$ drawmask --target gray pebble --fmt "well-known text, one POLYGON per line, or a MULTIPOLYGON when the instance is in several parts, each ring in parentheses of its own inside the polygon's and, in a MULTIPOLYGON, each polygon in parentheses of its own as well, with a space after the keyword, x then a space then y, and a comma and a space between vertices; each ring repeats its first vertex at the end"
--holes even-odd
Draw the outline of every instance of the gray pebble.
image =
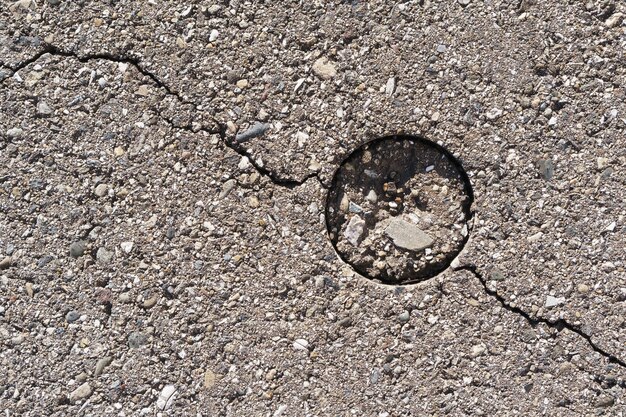
POLYGON ((170 240, 174 238, 175 236, 176 229, 173 227, 169 227, 166 232, 166 238, 170 240))
POLYGON ((463 6, 466 6, 470 4, 471 0, 458 0, 458 3, 463 6))
POLYGON ((147 341, 147 337, 141 333, 139 332, 132 332, 128 337, 128 343, 129 347, 133 349, 137 349, 144 345, 147 341))
POLYGON ((249 140, 253 138, 262 136, 266 133, 270 126, 271 125, 259 122, 255 122, 254 125, 249 128, 245 131, 237 134, 235 139, 237 143, 241 143, 249 140))
POLYGON ((409 312, 405 310, 398 316, 399 321, 404 323, 409 321, 410 317, 410 313, 409 312))
POLYGON ((352 202, 350 202, 349 205, 349 211, 353 213, 362 213, 363 211, 363 209, 358 205, 352 202))
POLYGON ((111 356, 107 356, 98 360, 96 364, 94 375, 97 376, 103 373, 104 369, 110 365, 112 361, 112 357, 111 356))
POLYGON ((41 268, 43 268, 44 267, 54 259, 53 256, 49 255, 46 255, 39 259, 38 263, 38 267, 41 268))
POLYGON ((88 382, 85 382, 85 383, 81 385, 73 391, 70 393, 69 398, 70 402, 74 403, 76 401, 88 398, 92 394, 92 390, 88 382))
POLYGON ((6 133, 9 138, 20 138, 23 134, 23 130, 19 128, 10 128, 12 129, 8 129, 6 133))
POLYGON ((5 257, 0 262, 0 270, 8 269, 11 266, 12 260, 11 256, 7 256, 5 257))
POLYGON ((554 174, 554 165, 552 161, 553 160, 539 160, 538 163, 539 172, 542 178, 546 180, 551 180, 554 174))
POLYGON ((70 247, 70 256, 73 258, 77 258, 83 256, 84 253, 87 245, 86 241, 80 240, 82 241, 77 241, 71 244, 70 247))
POLYGON ((44 101, 39 101, 37 104, 37 111, 38 115, 43 116, 49 116, 53 114, 54 110, 44 101))
POLYGON ((96 253, 96 257, 97 261, 103 264, 107 264, 111 262, 113 258, 114 254, 114 252, 106 249, 107 248, 101 247, 100 247, 96 253))
POLYGON ((72 323, 77 321, 80 317, 80 314, 76 311, 70 311, 66 314, 65 318, 68 323, 72 323))

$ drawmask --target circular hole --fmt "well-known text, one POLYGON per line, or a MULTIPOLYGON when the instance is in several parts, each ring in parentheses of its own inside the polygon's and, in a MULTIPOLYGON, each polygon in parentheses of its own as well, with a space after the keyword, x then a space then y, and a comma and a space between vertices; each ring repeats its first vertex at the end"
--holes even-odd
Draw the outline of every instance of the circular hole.
POLYGON ((364 144, 349 155, 335 173, 326 201, 326 223, 330 239, 340 258, 365 277, 387 284, 411 284, 431 278, 446 269, 463 248, 469 237, 469 225, 473 196, 470 182, 459 161, 442 146, 417 136, 402 135, 383 137, 364 144))

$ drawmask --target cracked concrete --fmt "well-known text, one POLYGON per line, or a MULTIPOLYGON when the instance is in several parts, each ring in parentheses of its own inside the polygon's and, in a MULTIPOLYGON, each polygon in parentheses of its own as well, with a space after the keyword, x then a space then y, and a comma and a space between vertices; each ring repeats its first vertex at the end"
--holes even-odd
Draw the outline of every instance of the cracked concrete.
POLYGON ((623 135, 623 75, 616 47, 624 30, 604 23, 620 10, 602 11, 602 5, 510 5, 504 2, 472 2, 469 8, 418 2, 401 5, 344 3, 331 13, 318 4, 295 8, 234 3, 223 9, 199 2, 190 8, 145 6, 135 15, 122 2, 110 13, 105 5, 43 4, 0 15, 6 34, 1 65, 11 72, 1 80, 0 248, 7 259, 0 276, 1 313, 0 396, 13 414, 65 413, 86 410, 95 415, 113 412, 179 414, 194 411, 211 415, 302 415, 492 414, 621 415, 624 411, 624 333, 622 201, 623 135), (356 275, 337 258, 328 241, 322 214, 329 178, 352 147, 376 135, 400 131, 423 135, 443 142, 463 163, 474 186, 476 226, 456 269, 415 287, 379 287, 356 275), (308 33, 275 39, 265 28, 267 19, 274 23, 299 21, 308 33), (266 115, 271 118, 269 134, 238 144, 235 135, 266 115), (329 79, 314 72, 312 63, 327 55, 337 71, 329 79), (172 384, 177 391, 167 410, 158 410, 158 394, 172 384), (170 35, 194 16, 200 35, 170 35), (70 245, 81 238, 88 242, 85 254, 73 260, 68 254, 70 245), (127 21, 131 42, 103 30, 106 26, 122 28, 127 21), (219 29, 218 41, 206 43, 213 27, 219 29), (16 27, 27 18, 28 39, 16 27), (546 295, 563 301, 545 308, 546 295), (84 398, 76 389, 86 383, 90 389, 84 398), (337 21, 352 30, 335 31, 337 21), (548 160, 555 164, 553 173, 544 169, 548 160))

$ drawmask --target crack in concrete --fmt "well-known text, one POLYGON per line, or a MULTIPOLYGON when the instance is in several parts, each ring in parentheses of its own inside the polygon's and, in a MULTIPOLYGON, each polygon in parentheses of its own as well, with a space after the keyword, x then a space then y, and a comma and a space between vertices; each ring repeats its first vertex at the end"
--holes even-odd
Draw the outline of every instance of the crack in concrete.
MULTIPOLYGON (((610 353, 599 346, 592 340, 591 336, 582 331, 581 329, 569 323, 565 320, 561 319, 554 321, 539 317, 533 317, 528 313, 518 307, 510 305, 497 291, 493 290, 488 287, 486 278, 480 273, 475 265, 464 265, 453 269, 453 271, 466 271, 471 273, 481 282, 486 294, 497 300, 500 305, 506 310, 522 317, 533 327, 542 324, 546 325, 559 331, 566 329, 576 334, 584 339, 594 351, 606 358, 611 363, 617 364, 626 370, 626 362, 618 357, 610 353)), ((617 382, 622 388, 626 388, 626 380, 617 382)))
MULTIPOLYGON (((35 62, 47 54, 54 56, 69 57, 84 63, 93 60, 103 60, 128 64, 136 68, 142 75, 147 77, 155 83, 158 88, 162 88, 167 94, 175 97, 180 103, 193 106, 194 110, 198 107, 194 102, 184 99, 180 93, 168 86, 165 82, 161 81, 157 75, 141 66, 141 59, 125 56, 117 56, 107 53, 88 54, 82 56, 75 52, 64 50, 54 45, 44 44, 44 48, 31 57, 12 67, 7 66, 13 74, 0 81, 0 84, 22 69, 35 62)), ((226 125, 214 119, 210 120, 218 127, 217 131, 205 128, 194 128, 191 123, 180 126, 157 109, 157 113, 160 118, 168 123, 171 127, 195 133, 202 131, 211 134, 218 134, 223 144, 238 154, 247 157, 253 168, 262 176, 266 177, 275 185, 291 189, 304 185, 310 178, 316 178, 323 190, 330 187, 319 178, 319 172, 312 172, 300 180, 282 177, 259 163, 247 150, 236 142, 233 135, 232 141, 228 139, 226 125)))
MULTIPOLYGON (((14 74, 48 54, 55 56, 70 57, 82 62, 86 62, 99 59, 108 61, 126 63, 132 65, 143 75, 149 78, 160 88, 164 89, 168 95, 174 96, 183 104, 188 104, 197 107, 195 103, 185 100, 180 93, 172 89, 155 74, 141 66, 140 59, 131 57, 121 57, 106 53, 91 54, 82 56, 70 51, 65 51, 54 45, 46 44, 43 49, 31 57, 12 67, 4 66, 14 73, 0 81, 0 85, 14 74)), ((319 172, 312 172, 302 179, 298 180, 282 177, 258 163, 246 149, 235 141, 233 136, 232 140, 228 139, 226 125, 215 120, 211 120, 220 128, 215 131, 204 128, 195 128, 190 124, 183 126, 178 126, 171 120, 157 111, 158 116, 174 128, 196 133, 202 131, 211 134, 218 134, 223 144, 227 147, 243 157, 247 158, 255 170, 261 175, 266 177, 275 185, 291 189, 295 188, 304 184, 311 178, 315 178, 323 189, 329 189, 328 185, 323 182, 319 176, 319 172)), ((456 271, 467 271, 471 273, 481 282, 486 294, 497 300, 504 309, 521 316, 533 327, 542 324, 558 330, 568 329, 584 339, 594 351, 605 357, 608 361, 626 369, 625 361, 601 348, 585 333, 579 328, 562 319, 555 321, 551 321, 540 317, 534 318, 524 310, 508 304, 504 298, 495 291, 490 289, 485 278, 478 271, 475 265, 465 265, 453 269, 456 271)), ((616 383, 623 388, 626 388, 626 381, 620 381, 616 383)))

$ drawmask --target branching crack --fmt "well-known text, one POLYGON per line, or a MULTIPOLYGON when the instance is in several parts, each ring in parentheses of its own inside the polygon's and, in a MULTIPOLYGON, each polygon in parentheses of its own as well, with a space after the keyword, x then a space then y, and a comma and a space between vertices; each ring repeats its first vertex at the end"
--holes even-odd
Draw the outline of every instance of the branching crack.
MULTIPOLYGON (((41 50, 29 58, 13 66, 5 66, 14 74, 32 64, 47 54, 64 57, 70 57, 84 63, 93 60, 103 60, 124 63, 131 65, 155 83, 158 88, 162 88, 167 94, 175 97, 180 103, 197 107, 196 103, 184 99, 180 93, 170 87, 155 74, 142 66, 140 58, 125 56, 117 56, 107 53, 102 53, 83 55, 70 51, 64 50, 54 45, 46 43, 41 50)), ((271 170, 263 166, 242 146, 228 137, 226 125, 215 120, 212 121, 218 127, 217 131, 205 128, 195 128, 190 124, 179 126, 172 120, 158 111, 158 116, 174 128, 196 133, 202 131, 211 134, 218 134, 224 145, 240 155, 248 158, 249 162, 258 173, 267 178, 274 184, 281 187, 292 189, 302 185, 312 178, 316 178, 323 189, 330 188, 319 177, 319 172, 313 172, 299 180, 283 177, 271 170)))
MULTIPOLYGON (((456 271, 467 271, 474 275, 481 283, 486 293, 487 294, 498 301, 503 308, 508 311, 523 317, 530 325, 534 327, 540 324, 544 324, 551 328, 559 330, 567 329, 584 339, 594 351, 605 357, 608 361, 626 369, 626 362, 618 357, 608 352, 599 346, 592 340, 591 336, 582 331, 580 328, 573 325, 562 319, 554 321, 539 317, 533 317, 528 313, 518 307, 510 305, 497 291, 490 289, 487 284, 487 280, 483 276, 475 265, 465 265, 453 269, 456 271)), ((626 381, 620 381, 619 385, 626 389, 626 381)))

